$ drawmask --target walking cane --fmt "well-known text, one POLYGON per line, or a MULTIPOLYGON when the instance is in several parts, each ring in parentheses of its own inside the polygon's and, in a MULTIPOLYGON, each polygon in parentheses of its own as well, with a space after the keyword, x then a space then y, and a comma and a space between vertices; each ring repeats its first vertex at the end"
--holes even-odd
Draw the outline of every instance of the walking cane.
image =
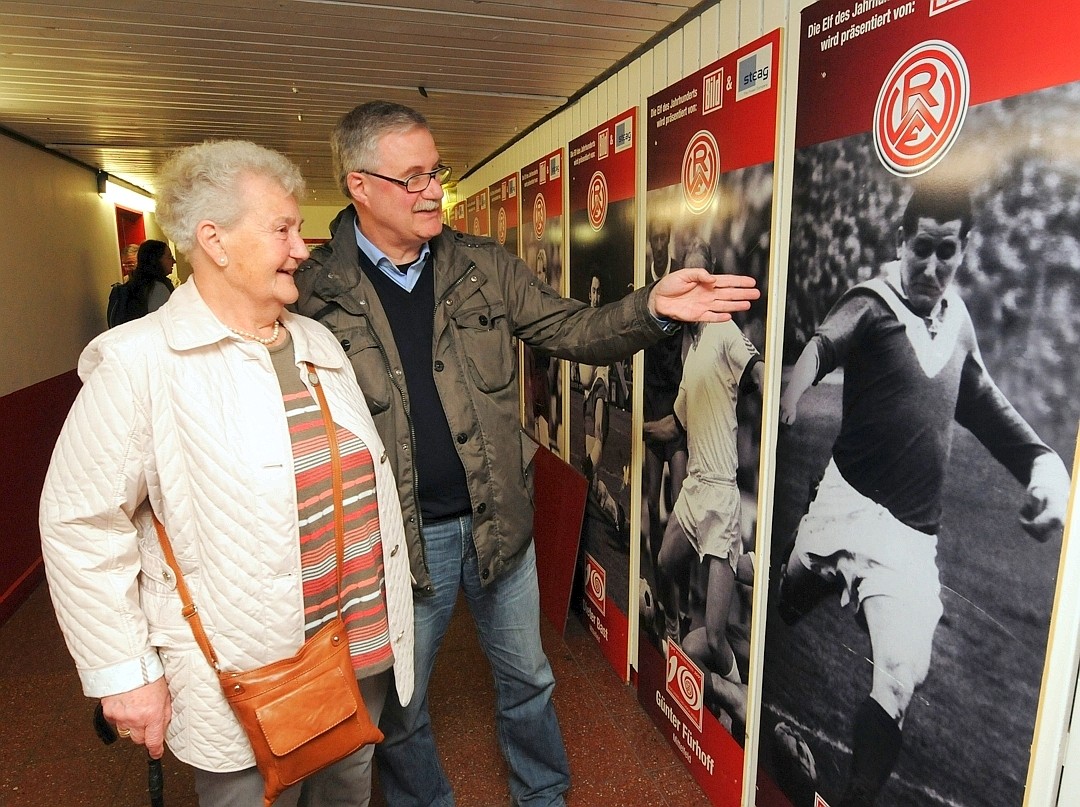
MULTIPOLYGON (((148 756, 148 790, 150 802, 150 807, 164 807, 163 794, 163 772, 161 760, 148 756)), ((102 705, 99 701, 95 709, 93 723, 95 731, 104 744, 109 745, 116 741, 119 736, 115 728, 104 716, 102 705)))

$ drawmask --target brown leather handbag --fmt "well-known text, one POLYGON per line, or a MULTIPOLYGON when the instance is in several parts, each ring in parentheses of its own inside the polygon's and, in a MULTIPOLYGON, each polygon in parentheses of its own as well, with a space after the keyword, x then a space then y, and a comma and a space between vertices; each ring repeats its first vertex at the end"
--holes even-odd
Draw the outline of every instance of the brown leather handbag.
POLYGON ((333 421, 313 365, 306 365, 321 408, 330 448, 334 491, 337 562, 338 616, 305 642, 297 655, 246 672, 222 672, 179 568, 163 525, 155 516, 154 523, 166 560, 176 577, 178 593, 183 605, 183 614, 207 660, 217 672, 223 692, 248 737, 264 782, 264 807, 268 807, 287 788, 367 744, 382 741, 383 735, 369 718, 351 662, 348 638, 339 607, 344 553, 344 527, 341 460, 333 421))

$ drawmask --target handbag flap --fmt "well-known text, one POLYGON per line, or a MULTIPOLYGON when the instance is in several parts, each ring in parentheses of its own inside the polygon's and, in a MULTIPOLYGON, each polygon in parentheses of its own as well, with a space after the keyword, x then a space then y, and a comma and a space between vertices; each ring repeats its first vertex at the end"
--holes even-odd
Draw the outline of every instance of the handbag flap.
POLYGON ((349 684, 338 666, 312 678, 295 689, 291 689, 280 697, 256 708, 256 715, 261 729, 272 752, 277 756, 284 756, 355 715, 357 711, 357 703, 349 694, 349 684))

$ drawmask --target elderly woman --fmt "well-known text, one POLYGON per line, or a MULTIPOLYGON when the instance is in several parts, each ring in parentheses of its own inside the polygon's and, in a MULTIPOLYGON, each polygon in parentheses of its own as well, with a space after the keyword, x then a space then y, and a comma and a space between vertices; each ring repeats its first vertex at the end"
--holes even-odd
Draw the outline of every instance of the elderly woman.
MULTIPOLYGON (((335 424, 344 472, 345 559, 341 601, 353 662, 371 718, 377 723, 391 677, 403 702, 411 698, 413 648, 411 587, 396 485, 350 363, 329 330, 283 308, 298 297, 292 274, 307 256, 297 199, 304 183, 296 167, 279 154, 244 141, 223 141, 192 146, 178 153, 161 172, 157 216, 165 233, 189 259, 194 273, 157 312, 99 335, 84 351, 77 367, 84 384, 60 435, 41 498, 40 523, 52 600, 87 696, 101 699, 104 712, 121 733, 159 758, 165 740, 176 756, 193 767, 201 807, 261 807, 263 786, 247 737, 224 699, 218 679, 194 640, 153 526, 154 513, 162 521, 222 669, 241 671, 292 656, 337 610, 334 545, 335 521, 327 435, 305 363, 313 364, 335 424)), ((369 804, 371 745, 282 793, 276 804, 345 805, 369 804)))

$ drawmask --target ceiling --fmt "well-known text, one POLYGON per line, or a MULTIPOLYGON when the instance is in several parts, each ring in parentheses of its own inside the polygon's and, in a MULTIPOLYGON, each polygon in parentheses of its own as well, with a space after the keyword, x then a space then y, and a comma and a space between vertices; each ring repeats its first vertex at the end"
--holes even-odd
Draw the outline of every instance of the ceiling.
POLYGON ((301 166, 316 201, 338 202, 340 194, 332 177, 328 141, 331 128, 352 106, 378 97, 411 105, 428 116, 443 158, 459 178, 569 101, 696 9, 711 4, 687 0, 421 0, 381 3, 358 0, 64 0, 0 1, 0 127, 153 192, 157 168, 172 149, 209 138, 245 138, 282 151, 301 166))

